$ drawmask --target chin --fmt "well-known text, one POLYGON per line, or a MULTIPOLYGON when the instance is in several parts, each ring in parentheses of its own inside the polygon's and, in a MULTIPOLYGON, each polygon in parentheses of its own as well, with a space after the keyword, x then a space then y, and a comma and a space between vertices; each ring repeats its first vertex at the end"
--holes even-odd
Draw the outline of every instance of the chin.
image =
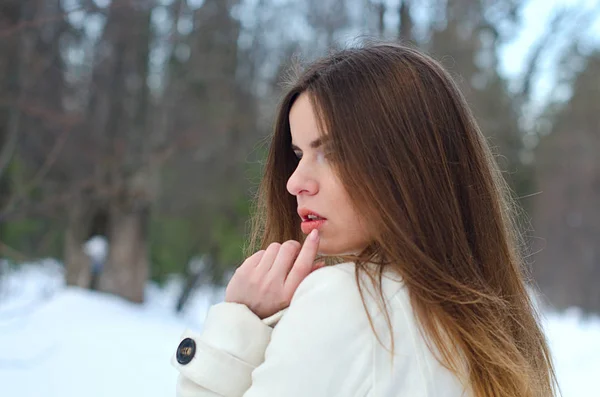
POLYGON ((352 255, 356 255, 360 254, 361 250, 355 249, 348 247, 337 247, 328 245, 326 244, 320 244, 318 254, 322 256, 341 256, 345 255, 347 256, 352 255))

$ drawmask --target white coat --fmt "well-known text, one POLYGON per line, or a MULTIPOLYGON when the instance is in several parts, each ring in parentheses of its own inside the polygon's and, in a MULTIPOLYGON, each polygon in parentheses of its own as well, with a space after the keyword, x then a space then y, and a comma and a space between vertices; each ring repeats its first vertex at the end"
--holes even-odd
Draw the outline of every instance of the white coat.
POLYGON ((187 330, 183 335, 181 344, 170 362, 180 371, 176 388, 178 397, 355 397, 428 397, 439 396, 448 397, 469 396, 468 389, 448 370, 439 363, 429 349, 416 323, 406 288, 397 276, 385 275, 382 284, 393 331, 395 353, 392 362, 389 328, 372 287, 365 283, 363 288, 366 306, 372 316, 375 333, 371 327, 356 284, 354 263, 346 263, 318 269, 305 278, 296 291, 288 309, 262 321, 244 305, 232 303, 220 303, 210 308, 201 335, 187 330))

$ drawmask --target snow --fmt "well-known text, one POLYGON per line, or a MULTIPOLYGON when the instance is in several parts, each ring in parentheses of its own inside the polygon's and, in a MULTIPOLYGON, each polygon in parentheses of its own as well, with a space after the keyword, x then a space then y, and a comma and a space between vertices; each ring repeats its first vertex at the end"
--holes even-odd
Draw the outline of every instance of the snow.
MULTIPOLYGON (((205 287, 194 294, 184 313, 176 315, 173 310, 182 283, 174 278, 162 289, 150 283, 147 288, 147 302, 140 305, 130 303, 113 296, 72 287, 65 287, 62 266, 53 259, 34 264, 23 265, 7 272, 7 265, 0 262, 0 270, 4 269, 5 276, 0 279, 0 396, 5 397, 72 397, 84 395, 88 397, 173 396, 177 373, 169 362, 184 329, 189 328, 199 331, 208 306, 222 300, 223 288, 205 287)), ((562 313, 546 312, 544 326, 551 345, 563 396, 568 397, 598 396, 595 386, 596 378, 600 373, 600 317, 585 317, 577 308, 562 313)))
POLYGON ((598 376, 600 376, 600 317, 587 317, 576 308, 572 308, 562 313, 546 313, 545 329, 554 359, 560 387, 564 397, 583 397, 600 395, 597 384, 598 376))
POLYGON ((46 261, 40 265, 25 265, 0 280, 0 396, 5 397, 59 397, 81 396, 92 397, 147 396, 173 396, 177 372, 168 363, 179 342, 179 337, 187 327, 199 331, 207 308, 221 299, 222 290, 207 287, 194 295, 186 311, 180 317, 173 313, 180 283, 174 280, 162 289, 150 283, 147 289, 147 302, 142 305, 132 304, 114 296, 71 287, 65 287, 62 268, 57 262, 46 261))

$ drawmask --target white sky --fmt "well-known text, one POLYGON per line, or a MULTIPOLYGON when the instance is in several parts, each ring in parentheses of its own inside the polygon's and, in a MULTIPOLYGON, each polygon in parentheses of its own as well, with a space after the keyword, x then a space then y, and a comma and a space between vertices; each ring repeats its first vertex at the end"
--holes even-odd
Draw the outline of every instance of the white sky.
POLYGON ((507 45, 502 52, 503 57, 501 67, 507 76, 516 76, 523 68, 528 50, 546 31, 551 19, 556 11, 563 6, 575 7, 591 11, 595 8, 597 16, 589 31, 586 35, 590 41, 595 41, 596 45, 600 44, 600 9, 598 0, 528 0, 527 4, 524 8, 523 17, 523 23, 524 27, 514 41, 507 45))
MULTIPOLYGON (((500 50, 500 72, 511 81, 514 85, 518 85, 529 57, 531 49, 546 32, 554 15, 562 9, 576 9, 581 10, 581 14, 595 15, 595 19, 591 23, 588 30, 572 32, 581 36, 582 49, 600 48, 600 0, 523 0, 525 4, 522 15, 522 25, 512 41, 503 46, 500 50)), ((538 109, 550 98, 564 99, 569 96, 568 88, 556 86, 556 64, 568 41, 572 39, 572 34, 556 38, 546 56, 540 60, 537 78, 533 81, 532 93, 538 109)), ((101 21, 86 20, 85 25, 88 34, 97 35, 101 26, 101 21)), ((82 24, 85 13, 78 12, 70 15, 71 22, 82 24)), ((289 15, 290 31, 303 31, 302 26, 293 28, 294 15, 289 15)), ((398 6, 398 0, 386 0, 390 11, 398 6)), ((397 16, 395 12, 389 12, 385 20, 393 25, 393 20, 397 16)), ((62 0, 68 8, 76 6, 78 0, 62 0)), ((200 6, 204 0, 188 0, 191 6, 200 6)), ((110 0, 94 0, 100 5, 107 5, 110 0)), ((247 15, 245 23, 252 23, 255 17, 247 15)), ((158 0, 159 4, 167 5, 172 0, 158 0)), ((256 1, 245 1, 244 5, 253 4, 256 1)), ((73 53, 75 62, 81 55, 73 53)), ((355 0, 358 6, 361 1, 355 0)), ((297 6, 301 3, 291 3, 297 6)), ((289 11, 294 14, 295 9, 289 11)), ((422 17, 416 14, 416 18, 422 17)))
MULTIPOLYGON (((600 48, 600 1, 596 0, 528 0, 523 12, 523 26, 513 41, 505 45, 500 51, 500 67, 501 73, 510 79, 518 79, 523 73, 531 49, 546 32, 554 15, 565 7, 578 9, 583 14, 596 15, 587 30, 572 32, 581 35, 581 49, 588 52, 592 47, 600 48)), ((570 35, 566 37, 557 37, 546 57, 540 61, 538 78, 534 81, 533 92, 535 101, 545 102, 549 96, 561 98, 569 92, 552 92, 556 79, 556 65, 559 55, 565 50, 566 40, 574 38, 570 35)))

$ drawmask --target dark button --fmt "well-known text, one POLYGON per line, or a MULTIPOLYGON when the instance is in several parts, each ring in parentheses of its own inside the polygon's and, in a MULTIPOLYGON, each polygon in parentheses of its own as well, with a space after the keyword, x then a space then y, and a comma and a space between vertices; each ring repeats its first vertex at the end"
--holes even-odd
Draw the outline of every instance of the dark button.
POLYGON ((186 338, 181 341, 178 347, 176 355, 176 358, 179 364, 185 365, 189 363, 193 358, 195 354, 196 350, 196 345, 194 340, 190 338, 186 338))

